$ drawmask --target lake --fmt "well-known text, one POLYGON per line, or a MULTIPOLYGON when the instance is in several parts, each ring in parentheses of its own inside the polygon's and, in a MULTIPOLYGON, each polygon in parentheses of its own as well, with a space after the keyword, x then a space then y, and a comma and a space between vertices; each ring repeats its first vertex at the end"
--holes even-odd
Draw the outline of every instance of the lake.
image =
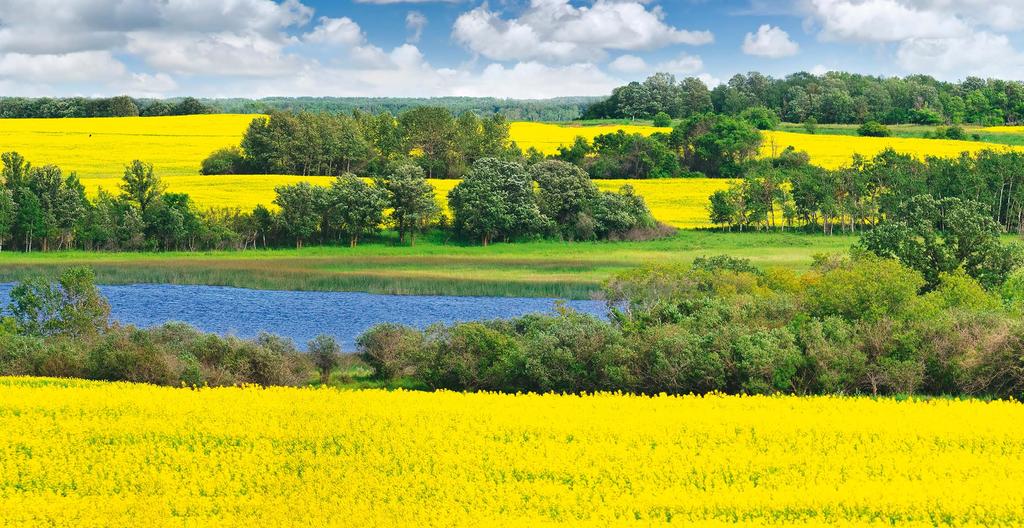
MULTIPOLYGON (((353 352, 357 336, 373 326, 384 322, 397 323, 423 328, 437 322, 448 323, 515 317, 531 313, 553 313, 556 299, 526 298, 385 295, 349 292, 270 291, 214 286, 139 284, 98 287, 110 302, 113 320, 141 327, 150 327, 173 321, 189 323, 204 331, 249 338, 265 331, 291 338, 303 349, 308 340, 321 333, 335 337, 346 351, 353 352)), ((606 316, 606 305, 599 301, 566 301, 566 305, 578 311, 602 317, 606 316)), ((0 284, 0 306, 6 308, 12 284, 0 284)))

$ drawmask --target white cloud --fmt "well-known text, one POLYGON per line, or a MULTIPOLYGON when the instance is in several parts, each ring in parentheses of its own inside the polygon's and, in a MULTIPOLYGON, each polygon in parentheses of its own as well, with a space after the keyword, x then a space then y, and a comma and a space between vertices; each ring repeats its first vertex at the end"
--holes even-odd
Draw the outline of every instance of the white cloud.
POLYGON ((960 38, 934 39, 911 39, 901 44, 897 52, 897 61, 904 70, 922 73, 927 73, 944 78, 960 78, 970 74, 985 77, 1014 78, 1019 79, 1024 71, 1024 54, 1017 50, 1006 36, 984 32, 981 32, 960 38))
POLYGON ((812 18, 821 28, 820 36, 824 41, 898 42, 909 38, 938 38, 964 35, 970 28, 951 11, 922 9, 916 2, 904 0, 808 0, 807 7, 812 18))
POLYGON ((10 79, 21 82, 38 83, 69 82, 79 82, 97 80, 119 80, 126 74, 126 68, 124 64, 112 57, 110 53, 101 51, 84 51, 62 54, 48 54, 32 55, 21 53, 6 53, 0 56, 0 78, 10 79))
POLYGON ((780 28, 766 24, 760 26, 756 33, 747 33, 742 48, 744 53, 750 55, 769 58, 781 58, 796 55, 799 50, 798 44, 792 41, 788 33, 780 28))
POLYGON ((603 58, 607 50, 650 50, 676 44, 700 45, 712 42, 714 37, 710 32, 681 30, 664 23, 664 13, 659 6, 648 8, 645 0, 595 0, 591 6, 576 7, 567 0, 531 0, 530 5, 518 18, 504 19, 500 13, 491 10, 486 3, 461 15, 454 24, 453 37, 474 53, 499 61, 522 60, 556 61, 565 63, 603 58))
POLYGON ((416 11, 409 11, 406 16, 406 28, 413 33, 408 37, 408 41, 414 43, 419 42, 423 31, 428 23, 428 19, 423 13, 416 11))
POLYGON ((632 74, 647 72, 651 69, 643 58, 627 54, 619 57, 609 63, 608 68, 613 71, 621 73, 632 74))
POLYGON ((321 17, 318 24, 313 30, 302 37, 304 41, 316 44, 353 46, 364 43, 365 37, 359 25, 347 17, 336 18, 326 17, 321 17))
POLYGON ((674 59, 657 64, 655 70, 669 73, 686 75, 696 73, 703 69, 703 62, 700 57, 683 53, 674 59))

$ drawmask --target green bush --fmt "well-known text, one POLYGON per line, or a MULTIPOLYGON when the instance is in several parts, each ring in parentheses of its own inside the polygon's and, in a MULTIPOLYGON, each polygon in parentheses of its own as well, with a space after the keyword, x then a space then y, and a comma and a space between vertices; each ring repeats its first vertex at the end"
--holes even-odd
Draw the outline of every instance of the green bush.
POLYGON ((658 127, 672 127, 672 120, 670 115, 664 112, 660 112, 654 116, 653 121, 653 126, 658 127))
POLYGON ((226 147, 215 151, 202 161, 200 170, 200 174, 205 175, 218 175, 239 174, 245 172, 245 158, 241 150, 237 147, 226 147))
POLYGON ((876 121, 870 121, 861 125, 858 129, 858 135, 868 137, 891 137, 891 132, 887 127, 876 121))
POLYGON ((426 347, 426 342, 423 332, 407 326, 396 324, 386 323, 375 326, 357 338, 357 352, 359 356, 367 365, 373 369, 377 378, 385 380, 392 380, 399 377, 412 375, 426 347))

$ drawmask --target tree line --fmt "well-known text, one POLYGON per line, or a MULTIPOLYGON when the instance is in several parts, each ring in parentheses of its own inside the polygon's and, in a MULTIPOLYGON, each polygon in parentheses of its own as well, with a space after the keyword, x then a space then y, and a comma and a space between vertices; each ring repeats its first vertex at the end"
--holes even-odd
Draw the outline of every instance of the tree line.
POLYGON ((615 89, 610 97, 588 107, 582 117, 592 119, 607 118, 650 119, 663 112, 672 118, 684 118, 703 113, 713 112, 737 116, 752 108, 764 107, 788 123, 863 123, 874 121, 886 124, 915 124, 930 125, 970 123, 984 125, 1016 124, 1024 120, 1024 82, 970 77, 956 83, 940 81, 924 74, 904 77, 881 77, 841 72, 831 72, 820 75, 801 72, 778 78, 752 72, 733 76, 728 82, 710 89, 697 78, 686 78, 679 81, 671 74, 658 73, 641 82, 633 82, 615 89))
POLYGON ((715 192, 710 198, 709 211, 712 223, 739 230, 752 229, 805 227, 829 234, 836 232, 854 233, 875 228, 883 219, 906 217, 905 210, 917 196, 928 195, 938 199, 955 199, 969 202, 1005 231, 1024 233, 1024 174, 1019 170, 1024 164, 1024 154, 1019 152, 984 150, 974 154, 964 153, 955 158, 927 157, 920 159, 888 149, 871 158, 855 155, 849 165, 831 170, 811 165, 807 154, 789 147, 774 158, 747 162, 741 177, 728 190, 715 192))
POLYGON ((499 113, 482 119, 470 111, 455 117, 449 110, 439 107, 420 107, 405 112, 396 117, 389 113, 372 114, 363 112, 348 114, 272 112, 269 116, 255 118, 246 131, 238 148, 219 149, 203 162, 200 172, 207 174, 253 173, 264 174, 337 175, 348 173, 379 175, 400 164, 412 162, 423 168, 429 178, 460 178, 476 160, 487 158, 522 159, 522 154, 509 140, 509 123, 499 113))
POLYGON ((376 114, 387 113, 397 115, 416 108, 426 106, 443 108, 455 115, 470 112, 483 118, 499 114, 509 121, 568 121, 578 119, 586 107, 601 98, 595 97, 562 97, 539 100, 526 100, 467 97, 410 98, 382 97, 269 97, 258 99, 232 98, 228 99, 202 99, 203 103, 220 113, 265 114, 277 111, 295 113, 306 112, 317 113, 350 114, 357 112, 376 114))
POLYGON ((16 152, 0 155, 0 250, 13 247, 24 251, 79 248, 90 250, 186 250, 302 246, 309 243, 334 244, 342 241, 352 246, 386 228, 395 229, 402 243, 414 243, 417 235, 433 228, 448 231, 455 236, 482 243, 549 237, 567 240, 590 240, 623 237, 641 238, 663 235, 667 228, 657 225, 642 198, 626 186, 618 192, 600 192, 583 171, 570 164, 553 160, 527 167, 515 161, 488 158, 478 159, 448 196, 451 219, 444 213, 422 168, 411 163, 401 164, 370 181, 345 172, 325 188, 304 182, 276 187, 275 211, 261 205, 248 212, 235 209, 200 209, 187 194, 168 192, 152 165, 137 160, 126 166, 117 194, 102 189, 91 201, 75 173, 66 175, 56 166, 35 167, 16 152))
POLYGON ((127 95, 108 98, 86 98, 82 97, 56 98, 0 97, 0 118, 70 118, 164 116, 205 114, 212 113, 216 110, 195 98, 189 97, 165 100, 132 98, 127 95))
POLYGON ((448 109, 437 107, 420 107, 395 116, 388 113, 372 114, 360 112, 345 114, 275 112, 253 120, 239 146, 219 149, 202 162, 201 172, 205 174, 266 174, 337 175, 350 172, 372 176, 385 173, 396 165, 410 163, 420 166, 430 178, 461 178, 478 159, 495 158, 532 165, 550 158, 568 162, 581 168, 593 178, 638 179, 691 176, 699 173, 712 177, 736 177, 746 161, 757 155, 762 139, 757 127, 764 116, 752 114, 739 117, 702 113, 682 121, 669 133, 656 133, 650 136, 621 132, 600 135, 590 141, 578 136, 573 144, 559 148, 556 155, 545 156, 532 147, 524 151, 511 141, 508 122, 499 113, 483 119, 469 112, 455 116, 448 109))

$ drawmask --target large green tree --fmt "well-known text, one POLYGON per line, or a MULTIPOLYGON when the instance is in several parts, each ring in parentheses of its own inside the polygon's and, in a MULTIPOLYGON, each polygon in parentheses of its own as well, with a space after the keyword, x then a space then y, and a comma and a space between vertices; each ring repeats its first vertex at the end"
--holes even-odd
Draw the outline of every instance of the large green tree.
POLYGON ((568 240, 593 238, 597 232, 592 210, 600 195, 597 187, 583 170, 572 164, 555 160, 550 160, 533 165, 529 171, 531 177, 538 185, 538 204, 541 214, 552 220, 560 235, 568 240))
POLYGON ((992 217, 984 212, 984 204, 956 198, 936 199, 929 195, 921 195, 914 198, 890 218, 862 237, 860 244, 866 249, 880 256, 898 259, 906 266, 923 274, 929 288, 937 287, 943 274, 950 274, 961 268, 969 275, 988 288, 994 288, 1002 284, 1012 272, 1020 266, 1022 261, 1021 249, 1017 246, 1004 245, 1000 239, 1002 228, 992 217))
POLYGON ((326 194, 325 219, 331 229, 335 229, 348 237, 350 247, 354 247, 358 244, 360 237, 378 232, 383 221, 383 212, 387 204, 387 192, 351 174, 345 174, 337 178, 331 185, 326 194))
POLYGON ((296 248, 302 248, 305 242, 315 235, 319 229, 324 207, 327 200, 325 189, 306 182, 291 185, 279 186, 275 188, 276 196, 273 203, 281 208, 280 217, 282 226, 289 235, 294 239, 296 248))
POLYGON ((449 204, 454 216, 453 223, 458 233, 480 240, 485 247, 496 238, 508 239, 534 232, 541 220, 531 178, 521 164, 492 158, 486 158, 476 162, 463 180, 449 192, 449 204))
POLYGON ((153 165, 139 160, 135 160, 126 166, 122 179, 121 188, 125 199, 137 206, 143 218, 149 207, 156 201, 166 188, 160 178, 155 174, 153 165))
POLYGON ((400 242, 404 244, 408 237, 415 244, 416 235, 426 229, 440 215, 441 210, 436 198, 433 186, 427 181, 424 171, 419 166, 411 164, 402 164, 385 177, 379 179, 374 183, 380 188, 386 190, 389 209, 388 218, 399 234, 400 242))

